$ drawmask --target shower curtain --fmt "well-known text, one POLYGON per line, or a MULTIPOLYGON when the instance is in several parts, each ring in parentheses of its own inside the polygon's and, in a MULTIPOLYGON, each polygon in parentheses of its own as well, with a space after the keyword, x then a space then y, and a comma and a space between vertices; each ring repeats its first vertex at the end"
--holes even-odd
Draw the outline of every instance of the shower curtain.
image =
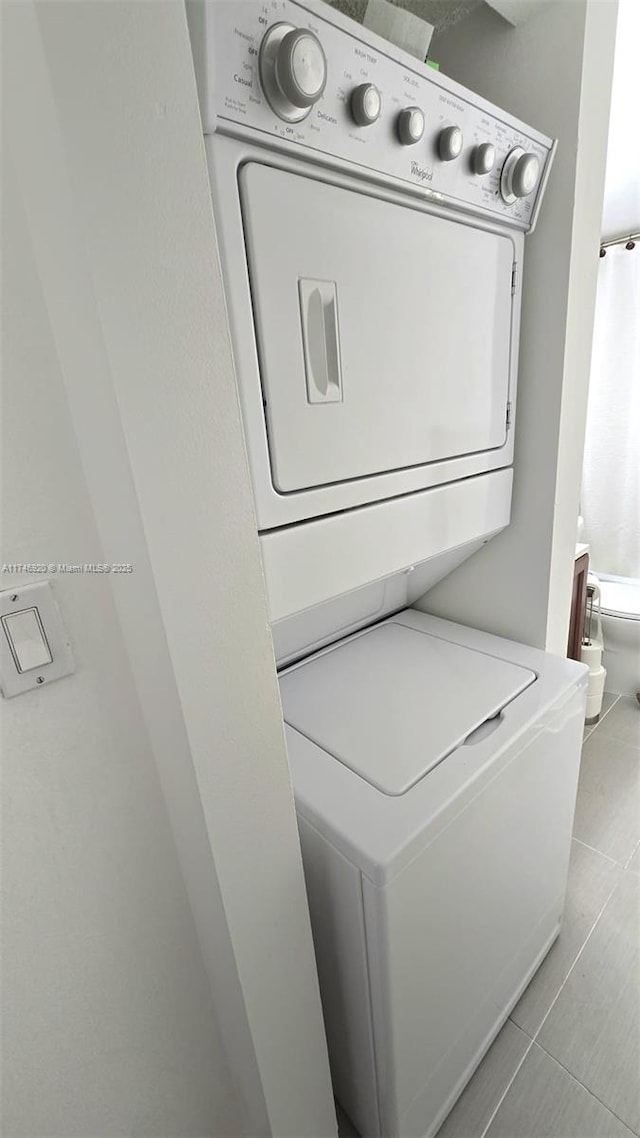
POLYGON ((590 543, 590 564, 595 571, 610 575, 640 578, 640 246, 639 242, 631 252, 623 246, 610 247, 605 257, 600 258, 587 423, 581 503, 584 520, 584 540, 590 543))

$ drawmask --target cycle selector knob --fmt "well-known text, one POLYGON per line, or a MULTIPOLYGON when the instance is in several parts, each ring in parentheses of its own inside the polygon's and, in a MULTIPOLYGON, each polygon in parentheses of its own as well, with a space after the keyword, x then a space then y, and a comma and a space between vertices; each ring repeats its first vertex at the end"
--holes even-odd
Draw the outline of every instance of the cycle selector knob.
POLYGON ((490 173, 494 167, 496 155, 494 144, 484 142, 475 146, 472 156, 472 166, 474 173, 481 176, 490 173))
POLYGON ((351 114, 356 124, 360 126, 370 125, 377 121, 381 113, 382 103, 380 92, 374 84, 364 82, 353 90, 350 103, 351 114))
POLYGON ((267 30, 261 43, 259 57, 259 72, 261 85, 268 103, 277 115, 286 121, 297 122, 304 118, 323 94, 327 77, 327 62, 321 43, 315 34, 306 29, 283 22, 274 25, 267 30))
POLYGON ((501 177, 501 193, 503 200, 509 205, 519 199, 529 196, 537 184, 540 171, 540 161, 535 153, 527 152, 521 147, 516 147, 508 154, 503 167, 501 177))
POLYGON ((410 106, 400 111, 397 118, 397 132, 399 140, 402 145, 413 145, 419 142, 423 138, 425 127, 425 119, 423 111, 418 106, 410 106))
POLYGON ((438 152, 439 156, 442 161, 449 161, 457 159, 461 154, 463 146, 463 135, 461 129, 455 125, 443 128, 438 137, 438 152))

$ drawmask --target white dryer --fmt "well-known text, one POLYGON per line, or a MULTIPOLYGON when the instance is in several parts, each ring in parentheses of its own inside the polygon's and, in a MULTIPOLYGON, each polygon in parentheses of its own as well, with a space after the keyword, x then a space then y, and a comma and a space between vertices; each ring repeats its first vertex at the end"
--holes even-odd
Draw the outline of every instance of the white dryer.
POLYGON ((190 1, 188 5, 233 349, 281 689, 333 1078, 337 1097, 365 1138, 423 1138, 434 1133, 560 928, 585 702, 585 667, 409 610, 407 606, 509 524, 524 240, 536 223, 556 144, 550 139, 315 0, 190 1))
POLYGON ((334 1086, 338 1100, 365 1138, 422 1138, 436 1132, 559 931, 563 909, 584 716, 586 678, 583 666, 409 609, 313 656, 283 673, 280 683, 334 1086))
MULTIPOLYGON (((552 140, 400 51, 322 2, 191 0, 188 5, 235 363, 274 634, 298 648, 300 636, 281 624, 364 587, 416 570, 404 599, 408 604, 507 525, 510 517, 524 234, 535 226, 554 153, 552 140)), ((331 636, 344 627, 329 614, 315 623, 331 636)), ((395 586, 382 609, 399 608, 395 586)))

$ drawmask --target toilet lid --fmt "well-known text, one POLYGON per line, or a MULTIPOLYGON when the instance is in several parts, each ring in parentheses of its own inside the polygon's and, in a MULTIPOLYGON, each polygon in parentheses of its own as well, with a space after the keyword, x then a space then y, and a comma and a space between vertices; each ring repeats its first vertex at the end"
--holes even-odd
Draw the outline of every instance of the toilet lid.
POLYGON ((622 578, 600 578, 601 604, 601 612, 605 615, 614 616, 630 620, 640 620, 640 582, 622 578))
POLYGON ((285 673, 280 680, 284 717, 287 723, 383 793, 396 796, 404 794, 487 720, 492 718, 537 678, 533 671, 483 652, 390 621, 339 645, 285 673))

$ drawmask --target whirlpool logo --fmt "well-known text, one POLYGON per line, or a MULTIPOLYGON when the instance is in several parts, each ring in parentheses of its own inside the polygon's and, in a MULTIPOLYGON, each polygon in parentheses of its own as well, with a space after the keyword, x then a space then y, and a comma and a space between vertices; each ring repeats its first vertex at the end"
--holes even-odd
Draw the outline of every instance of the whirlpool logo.
POLYGON ((433 171, 422 166, 417 161, 411 161, 411 175, 422 182, 431 182, 433 177, 433 171))

